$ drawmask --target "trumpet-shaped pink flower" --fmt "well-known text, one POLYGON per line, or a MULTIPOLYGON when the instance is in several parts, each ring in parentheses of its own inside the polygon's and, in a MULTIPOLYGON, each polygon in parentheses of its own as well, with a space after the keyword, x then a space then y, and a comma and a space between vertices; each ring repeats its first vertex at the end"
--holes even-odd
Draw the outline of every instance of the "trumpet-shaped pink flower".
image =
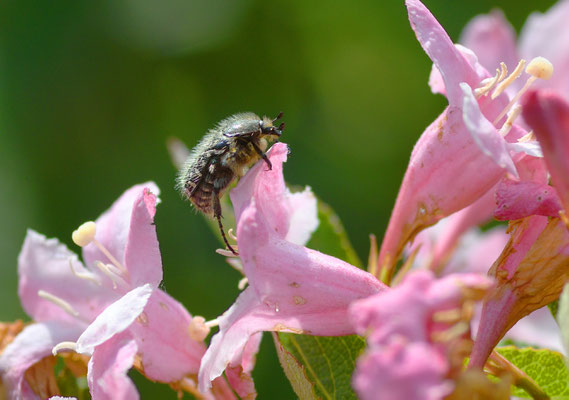
POLYGON ((438 281, 430 271, 416 271, 409 274, 400 285, 392 289, 353 303, 349 311, 357 334, 366 335, 368 347, 365 354, 358 360, 353 384, 361 399, 376 399, 379 392, 388 399, 439 399, 450 393, 453 387, 452 380, 462 369, 464 343, 469 340, 469 325, 472 303, 480 299, 492 285, 492 280, 477 274, 452 274, 438 281))
POLYGON ((550 93, 530 92, 524 100, 523 114, 526 121, 534 130, 544 150, 545 161, 549 169, 555 188, 542 184, 506 184, 498 199, 501 205, 506 205, 507 217, 527 217, 511 224, 512 236, 510 242, 489 273, 497 278, 497 286, 484 305, 481 321, 470 364, 475 367, 481 367, 493 348, 504 334, 522 317, 554 300, 560 295, 563 285, 569 278, 569 233, 565 224, 558 218, 549 219, 545 216, 556 217, 561 209, 566 213, 569 197, 569 107, 559 95, 550 93))
POLYGON ((444 30, 424 5, 418 0, 406 0, 411 25, 424 50, 435 63, 430 82, 434 91, 445 94, 450 104, 442 115, 429 126, 419 139, 412 153, 380 251, 379 264, 383 269, 384 277, 389 278, 395 263, 404 247, 418 232, 445 217, 468 206, 486 194, 507 171, 517 178, 518 173, 512 153, 521 152, 540 157, 539 146, 534 142, 517 142, 527 132, 512 122, 514 118, 505 120, 505 114, 509 110, 508 97, 505 93, 495 91, 495 99, 487 95, 494 86, 485 87, 490 82, 490 74, 478 63, 475 53, 465 48, 454 45, 444 30))
POLYGON ((290 193, 285 185, 282 173, 282 163, 286 160, 288 149, 284 143, 276 143, 267 154, 272 164, 272 170, 267 170, 266 164, 259 162, 244 176, 231 194, 236 216, 238 248, 249 285, 241 294, 231 308, 218 318, 220 330, 212 339, 209 347, 202 360, 199 375, 199 388, 203 391, 209 387, 211 381, 222 374, 227 366, 232 367, 240 364, 244 357, 244 350, 250 337, 262 331, 280 331, 331 336, 355 333, 347 318, 348 305, 353 301, 381 291, 386 287, 370 274, 335 258, 303 246, 317 225, 316 212, 316 199, 309 189, 298 193, 290 193))
POLYGON ((0 355, 0 371, 10 398, 17 399, 26 387, 24 373, 31 365, 52 353, 52 349, 72 349, 92 356, 89 366, 89 384, 93 399, 128 399, 137 398, 136 390, 125 373, 131 367, 135 355, 139 360, 146 376, 151 379, 164 382, 172 382, 182 379, 185 375, 197 373, 201 357, 205 351, 205 344, 190 340, 187 329, 192 318, 183 306, 158 288, 162 275, 161 259, 154 223, 157 187, 150 183, 129 188, 95 224, 89 223, 88 239, 82 242, 85 267, 67 247, 54 239, 48 239, 33 231, 29 230, 19 257, 19 293, 24 309, 36 322, 25 329, 0 355))

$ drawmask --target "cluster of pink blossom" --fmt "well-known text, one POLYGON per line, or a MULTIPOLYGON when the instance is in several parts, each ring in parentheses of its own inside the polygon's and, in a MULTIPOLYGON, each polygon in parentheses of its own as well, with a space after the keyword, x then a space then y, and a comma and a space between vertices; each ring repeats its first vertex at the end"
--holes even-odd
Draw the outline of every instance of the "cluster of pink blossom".
MULTIPOLYGON (((450 105, 422 134, 414 149, 378 256, 370 263, 370 273, 305 246, 318 224, 316 199, 309 188, 292 194, 286 186, 282 170, 289 147, 279 142, 267 152, 273 168, 267 171, 262 162, 253 167, 230 193, 235 213, 239 258, 229 254, 229 262, 243 273, 246 286, 230 308, 214 321, 204 322, 158 287, 162 280, 162 262, 154 222, 159 190, 152 182, 131 187, 98 220, 85 223, 73 233, 73 241, 82 248, 82 262, 64 244, 29 230, 19 257, 19 295, 25 311, 33 319, 0 354, 0 375, 9 399, 62 398, 44 388, 30 369, 57 355, 68 361, 79 355, 86 364, 88 385, 92 399, 136 399, 140 396, 126 372, 134 367, 148 378, 205 399, 256 398, 256 392, 251 375, 263 330, 322 336, 365 335, 368 345, 354 372, 353 387, 362 399, 441 399, 457 391, 467 356, 470 370, 481 370, 497 343, 524 317, 558 298, 569 275, 569 33, 569 0, 562 0, 544 15, 533 15, 524 28, 517 46, 513 30, 499 12, 475 18, 466 28, 461 45, 455 45, 440 24, 419 0, 406 0, 409 19, 423 49, 434 63, 429 82, 433 92, 445 95, 450 105), (510 223, 482 233, 477 227, 495 218, 510 223), (207 345, 204 341, 213 325, 220 328, 207 345), (482 304, 479 320, 476 316, 476 304, 482 304)), ((528 328, 518 327, 519 336, 528 341, 528 328)))

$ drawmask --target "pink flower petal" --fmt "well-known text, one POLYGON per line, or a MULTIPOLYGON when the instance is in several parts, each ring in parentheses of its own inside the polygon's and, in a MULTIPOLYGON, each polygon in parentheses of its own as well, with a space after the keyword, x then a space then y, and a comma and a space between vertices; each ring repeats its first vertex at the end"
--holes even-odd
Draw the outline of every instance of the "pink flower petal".
POLYGON ((376 400, 382 398, 393 400, 407 400, 411 399, 432 400, 440 400, 450 393, 453 387, 452 382, 445 379, 448 368, 448 361, 431 347, 423 343, 409 343, 401 340, 394 342, 390 345, 364 355, 357 361, 357 365, 353 380, 353 385, 361 400, 376 400))
POLYGON ((107 341, 115 335, 127 329, 143 311, 153 291, 151 284, 147 284, 136 288, 127 293, 121 298, 110 305, 102 312, 97 317, 85 330, 77 340, 77 353, 92 354, 95 347, 107 341))
POLYGON ((424 342, 430 341, 430 333, 433 328, 431 318, 434 311, 456 308, 464 297, 463 288, 468 287, 483 288, 487 289, 492 286, 492 282, 489 278, 476 274, 453 274, 437 280, 431 271, 418 270, 411 273, 406 276, 402 283, 394 288, 355 302, 350 306, 350 314, 352 322, 358 334, 367 336, 368 344, 375 345, 387 345, 393 337, 399 336, 404 337, 409 341, 424 342))
POLYGON ((507 142, 500 134, 493 124, 484 117, 470 86, 465 83, 459 83, 464 95, 463 104, 463 115, 465 125, 472 136, 475 142, 483 153, 492 159, 497 165, 511 173, 514 177, 518 177, 518 174, 508 150, 507 142))
POLYGON ((545 161, 548 167, 553 183, 556 188, 564 209, 569 213, 569 114, 569 105, 560 97, 553 93, 532 91, 523 99, 523 117, 534 131, 542 147, 545 157, 545 161))
POLYGON ((447 108, 444 113, 427 128, 415 146, 382 244, 379 259, 379 266, 392 265, 397 261, 403 248, 418 232, 445 217, 473 203, 491 189, 504 174, 504 170, 487 158, 475 144, 463 121, 462 110, 457 108, 447 108))
POLYGON ((468 23, 462 32, 460 42, 478 55, 478 60, 490 73, 499 68, 500 62, 504 62, 507 66, 509 71, 513 71, 519 60, 515 42, 516 38, 514 29, 508 22, 500 10, 495 10, 487 15, 481 15, 476 17, 468 23))
POLYGON ((536 13, 530 15, 523 28, 520 35, 519 46, 519 51, 521 56, 529 60, 535 57, 540 56, 547 58, 554 66, 555 72, 549 81, 536 81, 536 87, 553 89, 567 101, 569 101, 569 60, 569 29, 567 22, 569 19, 569 4, 566 0, 558 2, 544 14, 536 13))
POLYGON ((81 328, 76 325, 63 322, 48 322, 46 323, 37 323, 27 326, 4 350, 0 356, 0 377, 8 398, 13 399, 19 399, 26 384, 24 380, 24 375, 27 369, 43 358, 51 355, 53 346, 63 341, 75 341, 81 332, 81 328))
POLYGON ((459 82, 466 82, 472 87, 477 87, 481 80, 488 76, 479 76, 462 54, 455 46, 444 29, 424 5, 419 0, 407 0, 406 4, 412 28, 415 32, 420 43, 425 51, 433 61, 439 70, 444 81, 450 105, 461 106, 463 96, 459 87, 459 82))
POLYGON ((287 161, 288 147, 285 143, 275 143, 267 154, 272 163, 272 170, 267 170, 265 163, 259 162, 242 178, 237 186, 230 194, 235 211, 236 219, 239 220, 243 211, 250 206, 253 199, 257 202, 258 207, 262 210, 268 229, 281 238, 297 244, 303 244, 307 242, 311 234, 318 226, 316 198, 308 188, 302 192, 291 194, 285 184, 282 169, 282 163, 287 161))
MULTIPOLYGON (((473 265, 478 263, 468 263, 468 266, 457 260, 455 250, 462 254, 469 251, 465 249, 472 246, 462 244, 463 236, 473 228, 487 222, 491 219, 495 207, 494 190, 491 189, 479 199, 469 206, 440 221, 435 225, 419 233, 408 250, 408 254, 417 249, 419 250, 413 264, 421 268, 428 268, 434 271, 439 271, 447 265, 446 271, 463 272, 474 272, 473 265), (449 262, 454 266, 448 266, 449 262)), ((475 232, 469 235, 479 237, 475 232)), ((468 257, 460 256, 461 260, 468 257)), ((473 240, 468 240, 469 244, 473 240)))
MULTIPOLYGON (((128 190, 112 205, 110 209, 97 219, 97 232, 95 238, 104 245, 113 256, 123 264, 130 274, 130 282, 133 287, 146 283, 151 283, 156 288, 162 279, 162 267, 155 227, 153 223, 156 200, 155 195, 149 193, 159 194, 159 189, 153 182, 134 186, 128 190)), ((97 260, 107 263, 111 262, 93 243, 83 247, 83 257, 86 264, 90 266, 97 260)))
POLYGON ((197 342, 189 338, 188 328, 192 317, 180 303, 161 290, 154 290, 143 312, 130 327, 129 331, 137 342, 138 350, 145 376, 155 381, 166 382, 172 382, 180 380, 183 376, 197 374, 201 359, 205 351, 205 346, 203 342, 197 342))
POLYGON ((507 179, 501 181, 496 194, 497 207, 494 213, 494 217, 499 220, 514 220, 523 218, 532 215, 539 215, 557 217, 561 208, 561 203, 555 188, 548 185, 529 181, 523 181, 519 182, 507 179))
POLYGON ((257 355, 262 337, 262 332, 258 332, 251 336, 246 344, 240 357, 232 361, 225 370, 225 374, 229 383, 241 399, 255 399, 257 394, 251 374, 255 364, 257 355))
POLYGON ((91 395, 94 400, 135 400, 139 399, 139 395, 134 384, 127 375, 128 370, 132 367, 137 350, 137 346, 135 341, 124 335, 118 335, 111 339, 96 347, 89 362, 87 378, 91 395))
POLYGON ((84 327, 95 318, 98 312, 118 297, 111 289, 88 280, 77 278, 72 272, 70 266, 71 262, 75 270, 84 273, 88 273, 75 254, 70 251, 56 239, 48 239, 44 236, 32 230, 28 230, 26 238, 18 259, 19 281, 19 294, 24 310, 38 322, 55 320, 75 323, 84 327), (38 295, 38 290, 43 290, 68 302, 79 314, 79 318, 71 316, 60 307, 38 295))
POLYGON ((522 222, 522 225, 513 231, 511 241, 508 245, 504 258, 500 257, 492 268, 490 275, 500 279, 494 292, 484 303, 480 322, 469 365, 473 367, 482 367, 494 347, 502 337, 517 321, 509 317, 518 301, 518 296, 515 291, 517 283, 507 284, 515 275, 520 264, 545 228, 548 222, 546 216, 533 216, 522 222))

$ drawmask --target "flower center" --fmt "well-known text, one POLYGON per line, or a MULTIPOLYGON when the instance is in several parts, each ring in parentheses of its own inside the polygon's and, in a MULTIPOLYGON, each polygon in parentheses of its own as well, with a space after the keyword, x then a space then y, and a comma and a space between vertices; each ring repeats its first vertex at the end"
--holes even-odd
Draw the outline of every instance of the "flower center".
POLYGON ((515 94, 506 106, 495 119, 492 123, 496 126, 501 119, 512 110, 505 122, 500 129, 500 133, 503 137, 509 132, 515 120, 519 115, 521 111, 521 107, 517 103, 522 96, 536 80, 541 79, 547 80, 553 75, 553 66, 550 61, 543 57, 536 57, 529 62, 526 68, 526 61, 522 58, 512 73, 508 75, 508 71, 506 65, 502 62, 494 77, 486 79, 481 82, 481 86, 473 91, 478 99, 491 93, 491 99, 495 99, 507 89, 523 72, 525 66, 525 72, 530 75, 523 87, 515 94))
MULTIPOLYGON (((113 289, 117 289, 119 285, 122 287, 127 286, 128 271, 100 242, 95 239, 96 229, 96 225, 94 221, 89 221, 78 227, 72 234, 72 239, 78 246, 83 247, 93 243, 108 259, 111 263, 104 263, 101 261, 94 261, 93 266, 98 269, 111 280, 113 289)), ((38 290, 38 296, 53 303, 75 318, 88 324, 92 321, 89 318, 80 314, 69 302, 55 295, 44 290, 38 290)), ((78 271, 73 264, 78 260, 70 258, 69 263, 71 271, 75 277, 90 281, 95 284, 100 286, 103 284, 101 276, 85 268, 83 271, 78 271)), ((61 350, 75 350, 75 343, 71 342, 62 342, 55 346, 52 351, 54 355, 61 350)))

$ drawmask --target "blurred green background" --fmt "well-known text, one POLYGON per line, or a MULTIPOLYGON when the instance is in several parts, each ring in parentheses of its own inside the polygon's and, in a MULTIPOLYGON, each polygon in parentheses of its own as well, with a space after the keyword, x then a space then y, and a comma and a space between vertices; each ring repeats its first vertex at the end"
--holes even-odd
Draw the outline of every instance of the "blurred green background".
MULTIPOLYGON (((427 84, 431 63, 419 46, 409 25, 403 1, 312 2, 308 1, 214 0, 107 0, 96 2, 81 0, 45 1, 5 0, 0 5, 0 283, 1 320, 25 318, 17 297, 17 256, 27 227, 60 239, 74 249, 69 233, 84 221, 95 218, 130 185, 153 179, 162 188, 162 201, 157 214, 157 226, 165 267, 164 289, 185 304, 189 311, 212 319, 228 308, 238 294, 238 276, 214 250, 220 246, 202 217, 194 213, 173 189, 175 173, 164 143, 169 136, 179 137, 191 147, 217 121, 240 110, 275 116, 283 110, 287 127, 282 139, 293 149, 284 172, 289 183, 308 185, 340 215, 361 259, 367 259, 369 233, 383 234, 412 146, 422 131, 445 107, 445 98, 431 94, 427 84)), ((456 42, 464 24, 474 16, 499 6, 518 31, 537 4, 542 12, 555 2, 522 0, 461 2, 426 0, 427 5, 456 42)), ((269 335, 265 335, 254 376, 260 398, 287 399, 295 397, 279 368, 269 335)), ((143 399, 177 397, 167 386, 137 380, 143 399)))

